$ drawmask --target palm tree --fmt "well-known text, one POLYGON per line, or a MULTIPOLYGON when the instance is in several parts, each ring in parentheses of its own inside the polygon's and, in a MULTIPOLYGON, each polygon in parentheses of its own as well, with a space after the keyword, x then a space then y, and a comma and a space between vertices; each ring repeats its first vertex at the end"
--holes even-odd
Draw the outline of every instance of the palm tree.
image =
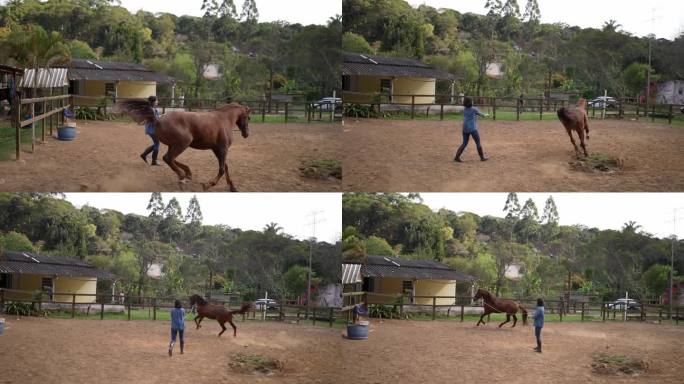
POLYGON ((270 233, 277 234, 284 229, 276 224, 278 223, 272 222, 270 223, 264 226, 264 233, 270 233))
POLYGON ((623 26, 616 21, 617 20, 610 19, 609 21, 605 22, 604 21, 603 28, 602 28, 604 32, 616 32, 618 28, 622 27, 623 26))
POLYGON ((642 227, 635 222, 630 220, 624 224, 622 228, 623 232, 631 233, 635 233, 642 227))

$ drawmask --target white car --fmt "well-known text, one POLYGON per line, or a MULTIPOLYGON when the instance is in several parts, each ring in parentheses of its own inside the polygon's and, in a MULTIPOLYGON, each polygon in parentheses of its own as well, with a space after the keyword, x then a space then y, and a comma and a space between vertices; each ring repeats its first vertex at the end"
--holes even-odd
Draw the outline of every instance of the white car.
POLYGON ((608 303, 606 304, 606 308, 624 310, 625 306, 626 305, 627 305, 627 309, 636 309, 639 307, 639 303, 635 300, 631 299, 626 299, 622 298, 615 301, 616 302, 608 303))
POLYGON ((265 306, 268 309, 277 309, 279 308, 279 304, 274 300, 268 299, 259 299, 254 302, 254 305, 257 310, 258 309, 263 310, 265 306))
POLYGON ((325 97, 311 104, 313 108, 319 108, 322 110, 330 110, 334 108, 336 109, 341 107, 342 103, 342 98, 325 97))
POLYGON ((618 102, 615 98, 611 97, 607 97, 601 96, 602 97, 597 97, 597 98, 588 102, 588 107, 600 109, 602 109, 605 102, 606 108, 612 108, 617 107, 618 102))

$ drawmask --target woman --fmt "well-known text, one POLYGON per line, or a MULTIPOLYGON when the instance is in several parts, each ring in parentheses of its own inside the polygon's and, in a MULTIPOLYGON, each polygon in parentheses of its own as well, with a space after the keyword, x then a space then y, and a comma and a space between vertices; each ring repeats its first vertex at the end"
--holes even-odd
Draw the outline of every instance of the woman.
POLYGON ((182 307, 180 300, 175 300, 174 307, 175 307, 171 312, 171 340, 168 351, 169 356, 173 356, 172 355, 173 348, 176 341, 176 335, 178 334, 180 341, 180 353, 183 354, 184 352, 184 329, 185 311, 182 307))
POLYGON ((544 325, 544 304, 543 299, 539 298, 537 300, 537 307, 533 315, 535 330, 535 334, 537 343, 537 347, 533 350, 540 353, 542 352, 541 331, 544 325))
POLYGON ((462 130, 463 137, 463 141, 461 145, 458 149, 454 159, 457 162, 462 162, 461 157, 462 154, 468 144, 470 136, 472 136, 476 144, 477 150, 480 157, 481 161, 486 161, 488 158, 484 155, 482 145, 481 147, 479 134, 477 130, 477 116, 486 117, 487 115, 480 112, 477 108, 473 107, 473 102, 471 97, 464 97, 464 103, 465 109, 464 109, 463 132, 462 130))
MULTIPOLYGON (((145 133, 152 138, 153 144, 147 148, 145 150, 140 156, 147 164, 147 155, 152 151, 152 161, 151 165, 155 166, 159 165, 157 161, 158 154, 160 145, 160 142, 155 132, 155 127, 154 123, 149 121, 145 123, 145 133)), ((156 108, 154 108, 157 104, 157 99, 155 96, 151 96, 147 99, 153 108, 155 116, 158 118, 159 114, 156 108)))

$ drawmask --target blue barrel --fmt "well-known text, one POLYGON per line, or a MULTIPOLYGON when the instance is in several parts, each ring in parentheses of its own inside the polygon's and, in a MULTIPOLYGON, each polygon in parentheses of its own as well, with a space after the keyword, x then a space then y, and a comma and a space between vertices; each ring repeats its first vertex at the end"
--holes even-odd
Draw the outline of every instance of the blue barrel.
POLYGON ((0 319, 0 335, 2 335, 4 330, 5 320, 6 319, 0 319))
POLYGON ((58 127, 58 139, 64 141, 70 141, 75 139, 76 135, 76 131, 75 127, 71 126, 60 126, 62 127, 58 127))
POLYGON ((357 324, 347 325, 347 338, 353 340, 364 340, 368 338, 368 325, 357 324))
MULTIPOLYGON (((30 124, 23 127, 26 129, 28 129, 33 127, 33 123, 30 124)), ((25 116, 25 120, 28 120, 32 118, 33 117, 29 114, 25 116)))

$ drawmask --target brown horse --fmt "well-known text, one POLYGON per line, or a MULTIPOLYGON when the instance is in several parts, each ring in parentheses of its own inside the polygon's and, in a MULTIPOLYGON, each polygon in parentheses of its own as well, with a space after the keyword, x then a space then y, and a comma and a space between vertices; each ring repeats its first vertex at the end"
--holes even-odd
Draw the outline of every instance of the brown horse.
POLYGON ((236 335, 236 327, 232 320, 234 314, 245 314, 252 306, 252 302, 244 302, 239 310, 228 311, 226 308, 221 305, 213 305, 208 303, 205 299, 195 293, 189 298, 191 306, 196 306, 198 315, 194 319, 197 326, 196 329, 200 329, 200 323, 204 317, 217 320, 222 329, 218 336, 221 336, 227 329, 224 324, 227 322, 231 325, 234 330, 234 338, 236 335))
POLYGON ((498 326, 501 327, 506 323, 510 321, 510 317, 512 316, 514 320, 512 327, 516 326, 517 320, 516 313, 520 310, 523 317, 523 325, 527 325, 527 319, 528 313, 520 304, 513 300, 497 298, 484 289, 478 289, 478 290, 473 300, 484 299, 484 312, 477 324, 478 327, 481 323, 485 325, 483 318, 491 313, 506 313, 506 320, 498 326))
POLYGON ((580 155, 579 149, 573 137, 572 131, 576 131, 579 137, 581 146, 585 157, 588 156, 586 140, 589 140, 589 128, 586 107, 586 99, 580 98, 576 107, 561 108, 556 112, 559 118, 566 130, 575 149, 575 153, 579 159, 580 155))
POLYGON ((161 142, 168 146, 168 151, 163 157, 164 161, 169 165, 178 176, 181 186, 192 179, 192 174, 188 166, 175 159, 189 147, 202 150, 212 150, 218 161, 219 168, 218 175, 207 183, 202 184, 205 191, 215 186, 224 174, 231 193, 237 191, 230 178, 226 159, 229 147, 232 143, 232 131, 235 126, 239 128, 243 137, 247 138, 249 134, 248 125, 250 118, 250 111, 248 107, 233 103, 222 106, 211 112, 170 112, 157 118, 151 105, 146 99, 128 99, 117 103, 118 110, 125 112, 137 123, 151 122, 155 124, 155 134, 161 142))

